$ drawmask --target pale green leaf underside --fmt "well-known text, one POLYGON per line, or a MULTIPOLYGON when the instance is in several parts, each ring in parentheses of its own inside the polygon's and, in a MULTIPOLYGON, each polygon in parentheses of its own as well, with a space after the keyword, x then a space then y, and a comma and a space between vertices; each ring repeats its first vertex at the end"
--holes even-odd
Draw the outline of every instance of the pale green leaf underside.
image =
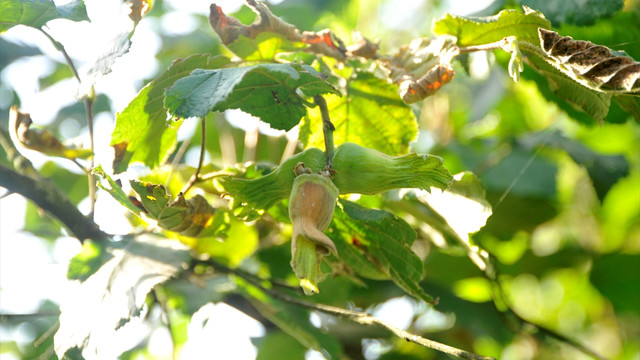
POLYGON ((547 79, 548 84, 551 90, 560 98, 567 102, 573 107, 588 114, 599 123, 602 124, 606 118, 609 111, 612 96, 611 94, 592 90, 580 84, 547 62, 547 60, 533 53, 528 52, 528 63, 547 79))
MULTIPOLYGON (((417 124, 415 116, 408 105, 402 102, 397 93, 397 86, 391 84, 368 73, 363 73, 348 82, 346 94, 342 97, 330 95, 326 97, 332 123, 335 127, 334 140, 337 145, 347 142, 353 142, 365 147, 369 147, 390 155, 407 154, 409 147, 409 142, 413 141, 417 134, 417 124)), ((306 147, 317 147, 322 148, 324 144, 322 129, 322 122, 319 110, 314 108, 309 110, 309 115, 304 119, 300 129, 300 139, 306 147)))

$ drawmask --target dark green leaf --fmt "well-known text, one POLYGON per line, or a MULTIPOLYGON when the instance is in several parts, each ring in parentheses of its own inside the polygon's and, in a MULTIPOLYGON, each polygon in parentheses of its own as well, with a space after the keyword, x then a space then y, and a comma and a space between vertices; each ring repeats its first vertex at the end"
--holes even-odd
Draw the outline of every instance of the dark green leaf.
MULTIPOLYGON (((636 96, 628 95, 614 95, 613 98, 614 102, 619 106, 621 110, 631 115, 636 121, 640 122, 640 97, 636 96)), ((611 118, 611 114, 614 111, 611 111, 607 120, 614 123, 614 119, 611 118)))
POLYGON ((292 337, 285 333, 280 331, 276 332, 270 332, 264 337, 252 340, 258 348, 258 354, 256 360, 268 360, 291 359, 304 359, 307 348, 302 345, 292 337))
POLYGON ((584 1, 580 0, 546 1, 548 0, 518 0, 521 4, 526 5, 543 13, 552 22, 554 26, 558 26, 563 23, 573 24, 581 26, 589 25, 593 25, 598 18, 610 16, 616 12, 622 9, 624 0, 588 0, 584 1))
POLYGON ((4 32, 16 25, 24 25, 36 28, 40 28, 45 25, 48 21, 61 18, 76 21, 89 20, 86 12, 86 8, 82 0, 76 0, 72 1, 67 4, 57 7, 53 1, 47 0, 0 0, 0 32, 4 32))
POLYGON ((182 120, 175 121, 168 119, 167 110, 164 106, 164 90, 178 79, 186 76, 196 68, 218 68, 227 64, 229 60, 222 56, 211 57, 205 54, 197 54, 175 62, 163 73, 144 87, 129 104, 124 110, 116 115, 116 126, 112 134, 111 142, 116 154, 113 165, 115 174, 125 171, 131 162, 141 162, 150 167, 154 167, 164 162, 175 147, 177 132, 182 120))
POLYGON ((640 283, 640 257, 636 254, 609 254, 594 260, 593 266, 590 277, 593 284, 599 291, 611 301, 617 312, 639 312, 637 304, 640 303, 640 292, 637 285, 640 283))
POLYGON ((535 45, 539 44, 538 37, 538 28, 548 29, 551 27, 549 22, 542 13, 528 9, 525 13, 514 10, 504 10, 494 16, 488 17, 464 17, 447 14, 444 18, 435 22, 433 29, 434 33, 441 35, 447 34, 452 35, 457 37, 459 47, 486 44, 498 41, 509 36, 515 36, 518 41, 525 41, 535 45))
POLYGON ((562 149, 567 152, 576 163, 586 168, 597 194, 599 199, 602 201, 609 190, 619 180, 629 174, 629 164, 623 155, 606 155, 597 153, 578 142, 565 137, 558 133, 550 134, 546 132, 533 134, 528 138, 522 141, 529 146, 534 146, 539 145, 557 147, 562 149))
MULTIPOLYGON (((356 77, 348 80, 345 96, 341 97, 330 95, 326 97, 331 120, 335 127, 334 137, 336 145, 350 141, 369 148, 375 149, 389 155, 407 154, 409 148, 408 144, 415 139, 417 132, 417 124, 415 116, 408 105, 401 100, 397 92, 397 87, 369 73, 359 73, 356 77)), ((308 147, 324 147, 324 140, 322 130, 322 122, 319 110, 315 108, 309 110, 309 116, 304 119, 300 129, 300 140, 308 147)))
POLYGON ((419 284, 423 276, 423 268, 421 259, 411 250, 411 246, 415 240, 417 234, 405 221, 386 211, 365 208, 355 203, 344 200, 339 200, 344 211, 337 211, 334 215, 335 229, 340 233, 331 235, 340 238, 333 243, 345 242, 361 252, 362 256, 347 255, 343 260, 348 261, 356 260, 349 264, 357 273, 362 266, 362 275, 377 275, 369 265, 363 265, 363 258, 367 259, 399 286, 408 293, 429 303, 433 303, 434 299, 426 293, 419 284))
POLYGON ((265 64, 246 67, 209 70, 197 69, 188 76, 177 81, 166 91, 165 105, 173 115, 184 117, 202 117, 214 110, 240 109, 259 118, 276 129, 288 130, 295 126, 306 113, 306 106, 296 91, 300 91, 306 96, 328 93, 339 94, 325 79, 321 74, 309 66, 293 64, 265 64))

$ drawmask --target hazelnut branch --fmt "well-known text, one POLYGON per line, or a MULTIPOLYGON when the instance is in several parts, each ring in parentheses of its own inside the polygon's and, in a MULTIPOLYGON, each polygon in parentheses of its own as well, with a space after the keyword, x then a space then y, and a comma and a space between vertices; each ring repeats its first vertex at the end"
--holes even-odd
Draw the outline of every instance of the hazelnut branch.
MULTIPOLYGON (((91 96, 83 96, 83 101, 89 134, 90 140, 90 149, 92 155, 89 160, 89 169, 83 169, 87 175, 90 204, 90 212, 88 216, 89 218, 93 219, 95 210, 96 194, 96 180, 92 170, 94 166, 94 143, 93 120, 93 108, 95 97, 92 85, 91 96)), ((39 28, 40 31, 47 37, 57 50, 61 52, 73 74, 79 83, 82 82, 77 70, 72 60, 63 45, 52 37, 50 34, 43 29, 39 28)))
POLYGON ((201 117, 201 141, 200 156, 198 165, 195 172, 181 191, 182 194, 186 194, 189 190, 196 182, 200 180, 199 175, 203 164, 204 156, 206 149, 206 122, 204 117, 201 117))
POLYGON ((234 269, 229 268, 209 258, 206 263, 212 266, 219 271, 237 276, 274 298, 293 305, 321 312, 357 323, 363 325, 375 325, 387 329, 395 335, 410 342, 453 356, 464 359, 473 360, 496 360, 491 357, 486 357, 469 352, 416 335, 398 328, 379 319, 369 314, 363 312, 322 304, 308 302, 291 296, 271 288, 268 288, 260 284, 266 280, 258 279, 251 275, 234 269))
POLYGON ((332 159, 334 155, 335 149, 333 135, 335 128, 330 119, 329 113, 326 101, 321 95, 315 95, 314 100, 315 104, 319 107, 321 115, 323 126, 323 134, 325 145, 326 162, 325 171, 330 172, 332 165, 332 159))

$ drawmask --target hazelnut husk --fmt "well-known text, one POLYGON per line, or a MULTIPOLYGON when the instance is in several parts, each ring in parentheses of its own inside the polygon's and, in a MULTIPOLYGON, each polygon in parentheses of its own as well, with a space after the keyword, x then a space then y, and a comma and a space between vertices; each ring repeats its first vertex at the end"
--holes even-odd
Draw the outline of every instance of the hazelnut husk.
POLYGON ((289 203, 289 215, 293 226, 292 249, 292 256, 291 265, 299 280, 305 294, 310 295, 318 292, 317 283, 321 282, 326 277, 320 270, 322 258, 332 252, 337 253, 335 246, 330 238, 324 232, 331 222, 339 191, 328 176, 317 174, 309 174, 303 172, 295 178, 289 203))

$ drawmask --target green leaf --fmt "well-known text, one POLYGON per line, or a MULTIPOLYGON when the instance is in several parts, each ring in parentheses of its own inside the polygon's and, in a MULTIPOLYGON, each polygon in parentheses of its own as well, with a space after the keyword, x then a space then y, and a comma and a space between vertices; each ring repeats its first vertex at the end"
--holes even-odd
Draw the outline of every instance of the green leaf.
MULTIPOLYGON (((332 95, 326 96, 327 104, 332 122, 335 127, 334 140, 336 144, 348 142, 353 142, 365 147, 372 148, 389 155, 407 154, 409 147, 409 142, 413 141, 417 135, 417 124, 415 116, 408 105, 403 102, 398 95, 396 86, 388 83, 370 73, 358 73, 356 77, 348 80, 345 97, 340 97, 332 95)), ((309 114, 303 121, 300 128, 300 139, 306 147, 324 147, 324 142, 320 112, 317 108, 309 109, 309 114)))
POLYGON ((438 35, 449 34, 457 37, 459 47, 486 44, 498 41, 509 36, 515 36, 518 41, 526 41, 532 44, 538 44, 538 28, 550 29, 550 23, 541 12, 525 9, 525 13, 514 10, 504 10, 493 16, 487 17, 465 17, 448 14, 442 19, 434 22, 433 32, 438 35))
POLYGON ((114 256, 110 253, 109 253, 102 242, 94 242, 87 239, 83 244, 80 253, 73 257, 70 262, 67 274, 67 278, 73 280, 79 280, 83 281, 96 272, 102 265, 114 256))
MULTIPOLYGON (((417 234, 405 221, 386 211, 365 208, 355 203, 344 200, 339 200, 344 211, 336 211, 334 215, 335 228, 339 235, 334 232, 330 235, 338 238, 334 243, 344 242, 361 252, 364 258, 368 259, 373 264, 406 292, 429 303, 433 303, 434 299, 426 293, 419 284, 423 276, 423 267, 421 259, 411 250, 411 246, 415 240, 417 234)), ((357 262, 347 263, 354 271, 359 272, 363 257, 357 257, 351 255, 342 259, 346 261, 356 260, 357 262)), ((377 275, 369 266, 364 266, 362 275, 367 274, 377 275)), ((339 247, 337 253, 341 256, 339 247)))
POLYGON ((580 26, 593 25, 598 18, 610 16, 622 9, 624 1, 620 0, 567 0, 555 2, 544 0, 519 0, 521 4, 534 8, 545 14, 546 17, 556 26, 565 23, 572 24, 580 26))
POLYGON ((113 354, 113 344, 111 340, 121 326, 140 313, 149 292, 157 285, 176 275, 185 265, 190 256, 188 249, 177 241, 148 235, 143 235, 120 244, 118 248, 113 248, 109 251, 113 257, 105 263, 93 274, 75 288, 67 290, 68 294, 60 305, 60 327, 55 336, 55 352, 61 358, 66 351, 76 346, 92 353, 109 354, 109 359, 120 354, 113 354))
POLYGON ((279 34, 268 32, 261 32, 254 39, 241 35, 231 43, 226 45, 232 52, 247 61, 261 61, 272 60, 284 52, 289 52, 299 50, 308 46, 300 42, 292 42, 288 40, 283 36, 279 34))
POLYGON ((257 250, 259 245, 259 238, 258 233, 255 227, 233 218, 227 218, 224 239, 217 237, 204 237, 200 236, 196 238, 192 248, 199 253, 204 254, 208 254, 227 266, 233 268, 237 267, 257 250))
MULTIPOLYGON (((613 98, 614 102, 624 111, 632 116, 636 121, 640 122, 640 98, 636 96, 628 95, 614 95, 613 98)), ((608 119, 612 123, 611 112, 608 119)))
POLYGON ((112 135, 111 142, 116 154, 113 165, 114 173, 118 174, 126 170, 130 162, 140 162, 152 168, 162 163, 166 160, 176 144, 177 131, 183 120, 175 121, 168 119, 167 110, 164 106, 164 90, 178 79, 188 75, 192 71, 197 68, 218 68, 227 64, 230 60, 221 56, 212 57, 206 54, 197 54, 184 59, 175 61, 165 72, 145 86, 128 105, 124 110, 116 115, 116 125, 112 135))
POLYGON ((209 70, 197 69, 188 76, 177 81, 166 91, 165 105, 173 115, 184 117, 203 117, 211 111, 223 111, 229 109, 239 109, 258 117, 276 129, 288 130, 295 126, 306 113, 306 106, 297 91, 301 92, 306 96, 328 93, 339 94, 337 90, 327 82, 323 76, 310 66, 293 64, 265 64, 246 67, 209 70))
MULTIPOLYGON (((28 232, 32 235, 51 242, 53 244, 59 237, 63 235, 61 226, 59 221, 48 213, 44 211, 32 202, 26 202, 26 210, 24 216, 24 224, 22 231, 28 232)), ((86 186, 86 178, 85 180, 85 188, 86 186)))
POLYGON ((0 32, 4 32, 17 25, 24 25, 36 28, 40 28, 45 25, 48 21, 61 18, 73 21, 89 21, 86 10, 85 3, 81 0, 75 0, 61 6, 56 6, 54 2, 49 0, 0 0, 0 32))
POLYGON ((139 216, 141 209, 132 202, 130 198, 126 195, 119 184, 115 181, 104 171, 99 164, 94 170, 95 174, 107 180, 109 187, 105 186, 100 182, 97 183, 98 187, 106 191, 117 201, 124 206, 129 210, 139 216))
POLYGON ((198 195, 186 200, 181 192, 173 202, 170 197, 166 192, 164 186, 135 180, 131 180, 130 183, 134 191, 140 195, 140 200, 142 204, 147 211, 149 216, 157 221, 159 226, 168 230, 176 232, 182 235, 193 237, 197 235, 204 229, 211 226, 214 222, 214 215, 215 209, 209 205, 206 199, 202 195, 198 195))
POLYGON ((593 264, 593 268, 590 273, 591 283, 605 296, 611 301, 617 312, 630 312, 639 313, 637 304, 640 302, 640 292, 638 292, 637 284, 640 280, 640 257, 636 254, 617 254, 608 254, 594 260, 593 264))
POLYGON ((551 134, 547 132, 541 132, 532 134, 522 141, 529 147, 541 146, 548 147, 556 147, 563 150, 578 164, 586 168, 599 199, 602 201, 610 189, 621 179, 625 177, 629 174, 630 168, 629 164, 625 157, 621 155, 607 155, 596 152, 581 143, 566 137, 559 133, 555 132, 551 134))
POLYGON ((610 107, 612 94, 594 91, 578 83, 547 62, 544 58, 536 54, 522 49, 528 54, 527 63, 539 73, 545 77, 548 83, 548 87, 561 99, 565 101, 575 109, 586 113, 599 123, 602 124, 606 118, 610 107))
POLYGON ((252 340, 258 349, 257 360, 293 359, 304 359, 307 348, 302 345, 292 337, 281 331, 276 332, 269 332, 264 337, 252 340))

